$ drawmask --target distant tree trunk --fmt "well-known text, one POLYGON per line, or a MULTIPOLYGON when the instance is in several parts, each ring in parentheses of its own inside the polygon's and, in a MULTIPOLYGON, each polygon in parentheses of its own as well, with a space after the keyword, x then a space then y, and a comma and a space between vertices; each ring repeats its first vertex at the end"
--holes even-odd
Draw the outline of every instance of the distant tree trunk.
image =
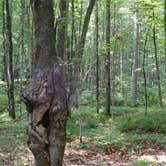
POLYGON ((66 42, 67 24, 67 17, 68 1, 66 0, 59 0, 59 13, 57 25, 57 36, 56 47, 57 45, 56 50, 56 55, 57 57, 61 57, 64 61, 65 50, 66 42))
POLYGON ((106 4, 107 20, 106 36, 106 50, 107 50, 105 58, 105 77, 106 93, 106 113, 109 114, 110 114, 110 0, 106 0, 106 4))
POLYGON ((90 17, 94 7, 96 0, 90 0, 88 8, 86 12, 86 14, 84 20, 82 31, 80 41, 79 39, 78 50, 77 55, 80 60, 81 60, 83 53, 85 43, 87 31, 88 31, 89 21, 90 23, 90 17))
POLYGON ((34 62, 35 64, 34 49, 34 39, 33 34, 34 36, 33 20, 31 22, 30 17, 30 5, 28 1, 27 4, 27 19, 28 35, 28 47, 29 49, 28 54, 30 55, 29 58, 29 63, 30 77, 31 79, 33 71, 35 67, 35 66, 34 62))
POLYGON ((146 59, 146 47, 148 38, 148 34, 147 32, 145 39, 144 47, 143 54, 143 65, 142 63, 143 71, 144 84, 144 88, 145 102, 145 116, 147 114, 147 110, 148 102, 147 104, 148 99, 147 92, 147 80, 145 67, 146 59))
POLYGON ((166 71, 166 0, 164 0, 164 26, 165 40, 164 48, 165 54, 165 73, 166 71))
POLYGON ((154 24, 153 26, 153 37, 154 49, 155 59, 156 71, 157 79, 158 93, 159 101, 159 105, 161 109, 163 108, 162 99, 161 85, 160 82, 160 73, 158 61, 157 45, 156 40, 156 29, 154 24))
POLYGON ((7 68, 6 57, 7 56, 6 53, 6 36, 5 31, 6 27, 5 24, 6 26, 5 13, 5 4, 4 0, 2 2, 2 29, 3 43, 3 76, 2 76, 4 81, 6 81, 7 72, 7 68))
MULTIPOLYGON (((117 42, 115 38, 114 45, 114 47, 111 62, 112 60, 112 72, 111 70, 112 79, 111 77, 112 82, 112 86, 111 93, 112 91, 112 96, 111 100, 112 106, 115 106, 115 93, 116 89, 115 84, 116 70, 116 42, 117 42)), ((113 16, 114 14, 113 23, 113 29, 112 36, 116 38, 116 5, 114 3, 114 11, 113 16)))
POLYGON ((96 1, 96 6, 95 21, 95 29, 96 27, 95 32, 96 35, 95 36, 95 41, 96 47, 95 45, 96 52, 95 50, 96 58, 96 112, 99 113, 99 57, 98 53, 99 55, 98 51, 99 41, 98 42, 99 34, 99 27, 98 29, 99 24, 98 21, 99 23, 98 18, 98 1, 96 1))
POLYGON ((137 80, 138 74, 137 70, 138 66, 138 57, 139 51, 138 53, 139 37, 139 28, 138 15, 138 11, 135 12, 134 23, 135 30, 134 41, 134 56, 133 61, 132 76, 132 93, 131 104, 132 106, 136 106, 137 104, 137 80))
POLYGON ((76 79, 75 77, 76 83, 75 92, 74 92, 76 96, 76 107, 80 106, 79 105, 78 100, 79 92, 78 90, 80 78, 80 66, 81 62, 84 49, 86 37, 87 33, 90 20, 91 15, 94 7, 95 3, 96 0, 90 0, 89 5, 87 9, 83 24, 81 35, 81 36, 78 42, 78 47, 76 52, 76 56, 77 60, 75 68, 75 73, 74 73, 76 77, 76 79))
POLYGON ((68 105, 67 96, 63 79, 63 72, 61 68, 58 64, 55 54, 55 40, 54 21, 53 0, 49 0, 45 1, 41 0, 31 0, 30 2, 31 4, 33 15, 35 31, 35 58, 36 56, 35 66, 36 66, 31 79, 29 83, 22 94, 22 97, 26 105, 28 113, 27 131, 28 135, 28 145, 33 154, 35 158, 35 162, 36 166, 62 166, 66 140, 66 123, 68 115, 68 105))
MULTIPOLYGON (((25 15, 25 0, 21 0, 21 11, 20 24, 21 22, 20 27, 20 56, 19 60, 20 58, 20 62, 19 65, 20 63, 19 72, 19 78, 20 82, 19 80, 20 88, 20 95, 22 92, 22 86, 23 70, 24 70, 23 67, 25 55, 24 40, 24 31, 25 15)), ((21 102, 20 100, 19 107, 20 114, 22 114, 22 111, 21 102)))
POLYGON ((7 71, 6 75, 7 85, 8 91, 7 89, 8 97, 8 102, 9 112, 9 116, 13 119, 15 119, 15 108, 14 91, 14 85, 13 68, 13 51, 12 34, 12 19, 11 15, 12 5, 12 1, 10 0, 6 0, 6 24, 7 28, 6 37, 6 55, 7 71))
MULTIPOLYGON (((121 91, 123 94, 123 86, 122 88, 123 84, 122 82, 123 80, 123 53, 124 55, 123 50, 123 39, 121 39, 120 42, 121 42, 120 49, 120 54, 119 52, 120 56, 120 75, 121 87, 121 91)), ((123 26, 122 19, 120 19, 120 34, 122 38, 123 29, 122 28, 123 26)))

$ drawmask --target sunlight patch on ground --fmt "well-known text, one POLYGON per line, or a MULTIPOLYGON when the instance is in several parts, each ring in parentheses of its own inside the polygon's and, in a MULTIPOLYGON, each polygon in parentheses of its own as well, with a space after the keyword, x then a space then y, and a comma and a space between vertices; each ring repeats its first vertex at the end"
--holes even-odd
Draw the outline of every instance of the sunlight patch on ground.
POLYGON ((139 158, 139 160, 145 160, 150 162, 159 163, 165 163, 166 165, 166 155, 164 154, 162 155, 144 155, 139 158))

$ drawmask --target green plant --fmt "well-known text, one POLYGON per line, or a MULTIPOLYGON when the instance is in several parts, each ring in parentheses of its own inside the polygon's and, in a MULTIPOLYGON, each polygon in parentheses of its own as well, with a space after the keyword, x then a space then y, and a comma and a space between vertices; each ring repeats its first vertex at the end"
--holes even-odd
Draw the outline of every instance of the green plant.
POLYGON ((120 131, 126 132, 133 131, 137 133, 144 133, 148 132, 161 133, 166 133, 166 123, 165 125, 166 117, 166 112, 164 111, 156 111, 152 112, 151 110, 146 116, 142 113, 131 115, 129 115, 122 117, 118 120, 117 127, 120 131))

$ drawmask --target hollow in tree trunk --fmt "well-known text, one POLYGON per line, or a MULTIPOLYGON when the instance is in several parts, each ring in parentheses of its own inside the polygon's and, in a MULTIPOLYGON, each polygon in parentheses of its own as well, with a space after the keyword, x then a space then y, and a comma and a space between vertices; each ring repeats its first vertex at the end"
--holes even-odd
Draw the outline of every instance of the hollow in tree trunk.
POLYGON ((27 143, 34 156, 36 166, 61 166, 63 161, 64 152, 66 140, 66 123, 68 115, 68 107, 67 96, 65 88, 63 76, 63 72, 58 63, 57 59, 55 55, 55 38, 54 23, 53 4, 53 0, 42 1, 44 0, 30 0, 33 14, 35 31, 35 68, 31 79, 29 83, 22 93, 22 97, 26 105, 28 113, 28 117, 27 128, 28 139, 27 143))

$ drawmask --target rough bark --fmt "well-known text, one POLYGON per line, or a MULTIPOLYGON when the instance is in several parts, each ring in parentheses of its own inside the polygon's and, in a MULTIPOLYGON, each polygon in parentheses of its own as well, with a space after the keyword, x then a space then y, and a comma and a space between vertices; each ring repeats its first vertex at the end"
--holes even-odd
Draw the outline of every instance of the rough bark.
POLYGON ((28 137, 28 145, 33 154, 35 158, 35 162, 36 166, 60 166, 62 165, 65 146, 66 140, 66 123, 68 115, 68 107, 67 96, 63 76, 63 72, 55 58, 55 38, 54 23, 53 4, 53 0, 42 1, 44 0, 30 0, 31 4, 33 15, 35 31, 35 69, 32 77, 29 83, 22 94, 22 97, 26 105, 28 113, 27 131, 28 137))
POLYGON ((138 53, 139 55, 138 51, 139 37, 139 30, 138 15, 138 11, 135 12, 134 23, 135 34, 134 39, 134 56, 133 61, 132 76, 132 93, 131 104, 132 106, 136 106, 137 104, 137 80, 138 74, 137 70, 138 66, 138 53))
POLYGON ((110 114, 110 2, 111 1, 107 0, 106 3, 107 20, 106 36, 106 50, 107 50, 105 58, 105 78, 106 94, 106 113, 109 114, 110 114))
POLYGON ((12 19, 11 15, 12 1, 10 0, 6 0, 6 29, 7 27, 6 36, 6 58, 7 70, 6 74, 7 86, 8 102, 9 112, 9 116, 13 119, 15 119, 15 108, 14 91, 14 85, 13 68, 13 51, 12 34, 12 19))

